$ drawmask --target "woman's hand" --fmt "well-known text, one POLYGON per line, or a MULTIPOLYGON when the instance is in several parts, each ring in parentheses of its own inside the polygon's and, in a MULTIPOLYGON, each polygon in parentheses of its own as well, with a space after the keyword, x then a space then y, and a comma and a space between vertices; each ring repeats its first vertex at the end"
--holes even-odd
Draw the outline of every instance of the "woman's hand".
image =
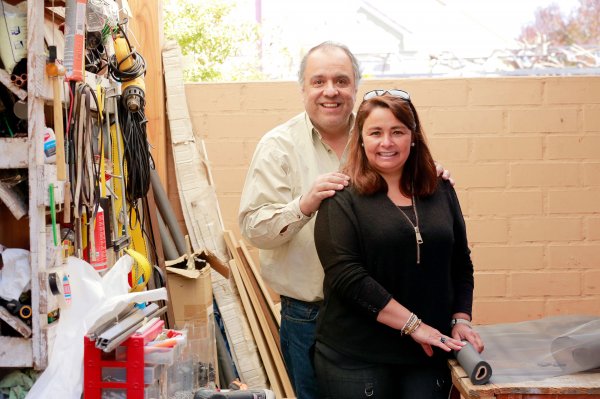
POLYGON ((449 337, 442 334, 436 329, 422 322, 421 325, 410 335, 416 342, 420 344, 425 352, 429 357, 433 356, 433 346, 436 346, 447 352, 454 350, 460 350, 465 344, 459 339, 449 337))
POLYGON ((469 342, 476 349, 478 353, 482 352, 484 348, 484 344, 479 334, 468 325, 461 323, 456 323, 452 329, 452 337, 456 339, 461 341, 465 340, 469 342))

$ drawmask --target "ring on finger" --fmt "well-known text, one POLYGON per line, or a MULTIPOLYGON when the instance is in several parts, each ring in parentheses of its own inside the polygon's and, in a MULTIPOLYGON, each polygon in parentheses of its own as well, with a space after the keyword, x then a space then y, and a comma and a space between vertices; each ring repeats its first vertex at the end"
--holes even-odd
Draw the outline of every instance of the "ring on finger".
POLYGON ((442 336, 440 339, 440 342, 444 344, 446 342, 446 338, 442 336))

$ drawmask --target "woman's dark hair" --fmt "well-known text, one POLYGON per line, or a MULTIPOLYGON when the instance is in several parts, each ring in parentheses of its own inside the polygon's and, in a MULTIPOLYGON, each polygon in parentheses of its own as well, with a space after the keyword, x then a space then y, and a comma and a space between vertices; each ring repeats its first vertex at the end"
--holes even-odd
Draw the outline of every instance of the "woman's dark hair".
POLYGON ((362 145, 362 130, 366 119, 375 108, 388 108, 396 118, 411 130, 414 146, 410 146, 410 153, 403 168, 400 184, 400 189, 403 194, 421 197, 431 195, 435 190, 438 181, 435 165, 426 141, 417 112, 410 100, 386 94, 365 100, 361 104, 357 112, 355 123, 352 133, 347 163, 343 169, 344 173, 350 176, 351 183, 359 193, 368 195, 387 190, 387 183, 383 178, 369 163, 364 149, 362 145))

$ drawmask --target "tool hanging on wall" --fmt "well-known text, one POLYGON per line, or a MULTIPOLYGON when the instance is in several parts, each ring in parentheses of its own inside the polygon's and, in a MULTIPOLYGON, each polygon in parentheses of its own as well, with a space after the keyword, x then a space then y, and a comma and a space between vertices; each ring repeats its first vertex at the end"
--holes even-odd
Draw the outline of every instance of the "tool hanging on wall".
POLYGON ((61 88, 62 83, 60 78, 65 74, 65 70, 63 66, 56 62, 57 57, 56 46, 49 46, 49 55, 48 62, 46 65, 46 75, 53 80, 53 104, 54 126, 54 132, 56 143, 56 156, 57 178, 58 180, 62 181, 66 180, 65 149, 64 144, 63 118, 62 111, 61 88))
POLYGON ((152 159, 146 133, 146 125, 147 121, 144 112, 145 101, 144 96, 144 76, 146 67, 144 58, 131 46, 124 27, 127 21, 118 24, 120 33, 115 39, 115 54, 109 59, 109 74, 116 81, 121 83, 122 98, 119 108, 119 123, 123 133, 124 149, 124 156, 127 163, 126 198, 133 213, 140 219, 140 213, 137 207, 137 201, 147 195, 150 185, 150 172, 152 159))
POLYGON ((72 101, 71 108, 75 111, 69 122, 69 180, 71 184, 71 195, 73 206, 74 229, 76 240, 76 254, 94 262, 99 255, 95 247, 97 237, 104 237, 104 232, 96 231, 102 227, 96 220, 100 205, 100 171, 99 162, 96 162, 99 148, 103 145, 101 134, 96 138, 101 122, 99 113, 91 110, 91 102, 94 101, 97 110, 101 108, 97 97, 93 89, 88 84, 80 84, 77 89, 72 101))

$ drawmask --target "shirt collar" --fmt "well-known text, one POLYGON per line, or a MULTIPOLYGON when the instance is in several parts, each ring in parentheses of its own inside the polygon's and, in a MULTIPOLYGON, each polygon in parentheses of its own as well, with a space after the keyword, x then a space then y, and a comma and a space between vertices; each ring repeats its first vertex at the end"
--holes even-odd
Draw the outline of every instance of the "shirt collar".
MULTIPOLYGON (((320 133, 315 126, 314 126, 307 113, 305 111, 305 120, 311 134, 313 140, 317 139, 322 142, 322 137, 320 133)), ((349 125, 350 125, 349 137, 351 137, 355 120, 355 115, 353 112, 350 116, 350 121, 349 125)))

